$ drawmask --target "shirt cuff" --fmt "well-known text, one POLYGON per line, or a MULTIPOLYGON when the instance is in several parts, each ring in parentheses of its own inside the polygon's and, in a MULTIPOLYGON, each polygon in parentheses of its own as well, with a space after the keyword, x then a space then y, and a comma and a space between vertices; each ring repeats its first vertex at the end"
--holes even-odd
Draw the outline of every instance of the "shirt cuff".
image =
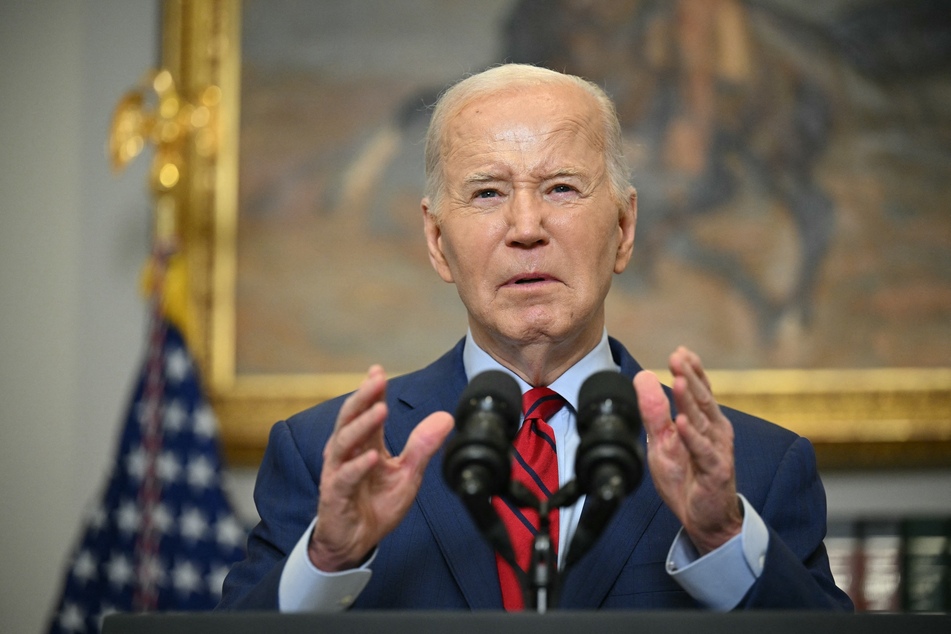
POLYGON ((737 494, 743 505, 744 517, 741 533, 701 558, 683 528, 679 531, 669 552, 666 564, 668 573, 694 598, 708 608, 718 611, 728 611, 737 606, 762 573, 769 540, 769 532, 763 520, 744 496, 737 494))
POLYGON ((376 549, 368 560, 360 567, 352 570, 337 572, 324 572, 315 567, 309 558, 307 551, 310 537, 316 522, 316 517, 310 524, 288 557, 281 575, 278 591, 278 603, 280 612, 342 611, 349 607, 357 598, 372 576, 372 572, 369 567, 376 555, 376 549))

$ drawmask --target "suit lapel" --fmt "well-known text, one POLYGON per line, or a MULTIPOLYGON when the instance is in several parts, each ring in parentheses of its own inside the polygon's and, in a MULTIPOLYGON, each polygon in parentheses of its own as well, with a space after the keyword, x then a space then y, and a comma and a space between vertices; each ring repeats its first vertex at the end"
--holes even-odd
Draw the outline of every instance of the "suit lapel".
MULTIPOLYGON (((615 583, 622 569, 632 555, 662 503, 654 487, 649 471, 645 461, 643 479, 638 488, 622 504, 594 546, 563 578, 560 607, 576 608, 596 609, 600 606, 615 583)), ((632 377, 642 369, 618 341, 610 339, 612 354, 624 375, 632 377)), ((641 429, 640 440, 643 447, 647 438, 641 429)))
POLYGON ((628 497, 615 514, 594 546, 563 578, 560 607, 575 609, 595 609, 599 607, 616 581, 624 565, 629 559, 661 505, 661 501, 655 490, 645 466, 645 477, 633 494, 628 497))
POLYGON ((427 470, 417 502, 427 521, 453 575, 471 609, 502 609, 501 596, 494 552, 480 533, 462 502, 445 484, 441 471, 442 455, 442 450, 432 468, 427 470))
MULTIPOLYGON (((501 609, 502 605, 494 553, 480 534, 462 502, 447 486, 442 475, 444 449, 440 448, 426 470, 415 502, 432 531, 434 538, 471 609, 501 609)), ((385 435, 391 452, 401 452, 414 426, 433 411, 445 411, 454 413, 459 398, 467 383, 462 360, 462 342, 426 369, 407 378, 410 382, 401 389, 398 395, 398 419, 394 416, 397 412, 391 411, 391 424, 386 426, 385 435)))

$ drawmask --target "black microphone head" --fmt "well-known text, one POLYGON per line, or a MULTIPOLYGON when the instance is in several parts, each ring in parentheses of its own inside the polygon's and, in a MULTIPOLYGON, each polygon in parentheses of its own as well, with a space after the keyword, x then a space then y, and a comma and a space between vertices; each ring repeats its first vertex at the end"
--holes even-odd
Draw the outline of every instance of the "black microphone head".
POLYGON ((579 402, 577 424, 581 440, 576 454, 575 475, 580 490, 605 500, 614 499, 633 490, 640 481, 643 468, 643 454, 638 442, 638 435, 642 424, 636 394, 631 380, 615 371, 602 371, 591 376, 583 383, 579 393, 579 402))
POLYGON ((595 373, 585 380, 579 391, 578 424, 579 434, 585 434, 595 417, 607 407, 630 425, 629 430, 637 435, 642 424, 636 394, 631 380, 615 371, 607 370, 595 373))
POLYGON ((495 495, 504 492, 510 479, 510 447, 518 428, 521 411, 521 392, 515 379, 501 371, 487 371, 474 377, 462 394, 455 415, 456 432, 447 445, 443 462, 443 474, 450 487, 461 495, 475 497, 495 495))
POLYGON ((465 424, 476 411, 491 411, 502 418, 506 435, 511 442, 517 432, 521 414, 521 392, 515 379, 507 373, 497 370, 489 370, 476 375, 470 382, 461 395, 455 415, 455 422, 457 429, 465 424))

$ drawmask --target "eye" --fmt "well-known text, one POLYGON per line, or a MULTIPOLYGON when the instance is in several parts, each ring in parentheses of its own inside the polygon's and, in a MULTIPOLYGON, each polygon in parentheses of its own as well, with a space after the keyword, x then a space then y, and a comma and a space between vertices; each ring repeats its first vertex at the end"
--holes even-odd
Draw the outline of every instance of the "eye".
POLYGON ((482 199, 489 199, 497 197, 499 194, 497 190, 491 189, 476 191, 475 198, 482 199))
POLYGON ((560 194, 571 193, 577 190, 572 186, 567 184, 557 184, 551 188, 550 192, 554 194, 560 194))

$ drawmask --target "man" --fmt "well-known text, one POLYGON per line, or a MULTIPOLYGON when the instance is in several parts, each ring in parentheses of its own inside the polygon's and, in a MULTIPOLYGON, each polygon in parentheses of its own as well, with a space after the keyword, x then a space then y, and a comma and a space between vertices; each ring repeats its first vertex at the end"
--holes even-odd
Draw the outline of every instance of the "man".
MULTIPOLYGON (((571 478, 578 433, 575 426, 578 387, 592 373, 609 368, 633 378, 646 430, 649 471, 637 491, 624 502, 595 546, 565 575, 560 606, 567 608, 851 608, 848 598, 834 586, 824 548, 825 501, 809 442, 766 422, 717 406, 698 355, 682 347, 669 357, 674 380, 669 393, 604 331, 604 303, 613 275, 625 270, 633 250, 637 196, 626 180, 617 117, 602 90, 578 78, 529 66, 505 65, 471 77, 451 88, 435 107, 427 141, 427 195, 421 203, 430 262, 443 280, 455 284, 469 315, 467 338, 428 368, 387 382, 383 369, 375 365, 355 393, 317 406, 273 427, 254 495, 262 519, 250 538, 248 559, 235 567, 226 579, 221 607, 296 611, 353 607, 411 609, 502 609, 503 603, 495 557, 442 477, 438 453, 454 424, 450 415, 469 379, 485 369, 501 369, 515 376, 523 390, 546 385, 569 401, 551 420, 561 485, 571 478)), ((559 514, 559 553, 563 553, 583 509, 583 501, 559 514)))

